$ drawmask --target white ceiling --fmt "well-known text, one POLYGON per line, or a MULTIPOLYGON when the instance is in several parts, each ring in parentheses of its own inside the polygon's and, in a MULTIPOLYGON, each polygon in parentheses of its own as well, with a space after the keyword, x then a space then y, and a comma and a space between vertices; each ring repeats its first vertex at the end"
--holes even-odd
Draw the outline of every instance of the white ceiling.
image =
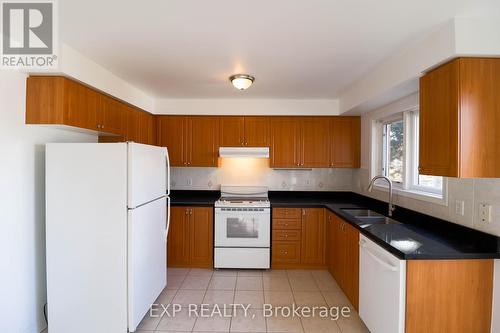
POLYGON ((456 16, 490 15, 494 7, 498 14, 499 0, 259 0, 248 1, 234 0, 151 0, 147 1, 119 0, 65 0, 59 2, 60 18, 60 34, 62 41, 155 98, 268 98, 331 99, 391 54, 429 33, 448 20, 456 16), (257 81, 248 91, 240 92, 229 86, 228 76, 239 72, 254 75, 257 81))

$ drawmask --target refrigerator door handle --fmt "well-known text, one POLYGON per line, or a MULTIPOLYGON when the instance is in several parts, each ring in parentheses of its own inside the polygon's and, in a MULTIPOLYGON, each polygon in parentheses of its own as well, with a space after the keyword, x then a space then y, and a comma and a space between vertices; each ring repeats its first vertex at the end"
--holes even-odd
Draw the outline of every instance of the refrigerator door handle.
POLYGON ((168 150, 167 148, 166 158, 166 162, 167 166, 166 170, 167 174, 167 185, 167 196, 171 195, 170 194, 170 163, 168 150))
POLYGON ((166 238, 168 235, 169 229, 171 216, 170 211, 171 211, 170 202, 170 197, 167 196, 167 217, 166 234, 166 238))

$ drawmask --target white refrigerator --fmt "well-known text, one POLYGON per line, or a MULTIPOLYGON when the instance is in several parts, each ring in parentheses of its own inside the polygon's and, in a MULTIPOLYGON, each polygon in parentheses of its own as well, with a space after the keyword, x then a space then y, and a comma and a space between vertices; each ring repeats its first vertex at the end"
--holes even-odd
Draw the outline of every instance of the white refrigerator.
POLYGON ((166 285, 166 240, 169 222, 169 165, 167 148, 131 143, 55 143, 46 145, 46 255, 47 277, 48 319, 50 333, 85 333, 89 332, 116 333, 134 332, 142 319, 166 285))

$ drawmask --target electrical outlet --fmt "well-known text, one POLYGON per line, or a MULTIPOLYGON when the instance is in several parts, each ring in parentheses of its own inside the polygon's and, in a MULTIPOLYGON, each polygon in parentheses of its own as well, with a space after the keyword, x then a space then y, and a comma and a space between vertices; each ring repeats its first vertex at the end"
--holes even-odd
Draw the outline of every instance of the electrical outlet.
POLYGON ((191 178, 187 178, 187 184, 188 186, 192 186, 193 184, 193 179, 191 178))
POLYGON ((462 216, 464 216, 464 201, 462 200, 456 200, 455 203, 455 214, 462 216))
POLYGON ((311 185, 311 180, 310 179, 306 179, 305 185, 306 184, 307 185, 311 185))
POLYGON ((479 206, 479 217, 481 222, 486 223, 491 223, 491 212, 492 208, 491 205, 490 205, 486 203, 480 203, 479 206))

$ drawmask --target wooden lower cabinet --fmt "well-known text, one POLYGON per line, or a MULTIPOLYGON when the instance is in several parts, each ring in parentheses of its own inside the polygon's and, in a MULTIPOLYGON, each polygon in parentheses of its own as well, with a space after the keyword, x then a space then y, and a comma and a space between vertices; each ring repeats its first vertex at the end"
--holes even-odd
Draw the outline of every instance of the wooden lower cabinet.
POLYGON ((167 249, 167 266, 172 267, 213 268, 213 209, 210 207, 173 206, 171 209, 171 217, 167 249))
POLYGON ((493 274, 494 264, 493 260, 408 260, 407 264, 405 333, 443 332, 466 333, 483 333, 490 332, 491 326, 493 287, 493 274))
POLYGON ((324 217, 325 209, 321 208, 273 208, 272 235, 272 268, 320 268, 325 266, 325 241, 326 237, 325 228, 326 226, 324 217))
POLYGON ((324 215, 326 209, 320 208, 310 208, 306 209, 302 209, 302 222, 301 229, 302 233, 301 252, 301 263, 307 265, 316 265, 323 266, 325 263, 325 245, 326 227, 324 215))
POLYGON ((346 295, 349 300, 356 310, 358 309, 359 299, 359 231, 348 223, 344 221, 328 210, 326 219, 327 221, 327 265, 330 272, 346 295))

